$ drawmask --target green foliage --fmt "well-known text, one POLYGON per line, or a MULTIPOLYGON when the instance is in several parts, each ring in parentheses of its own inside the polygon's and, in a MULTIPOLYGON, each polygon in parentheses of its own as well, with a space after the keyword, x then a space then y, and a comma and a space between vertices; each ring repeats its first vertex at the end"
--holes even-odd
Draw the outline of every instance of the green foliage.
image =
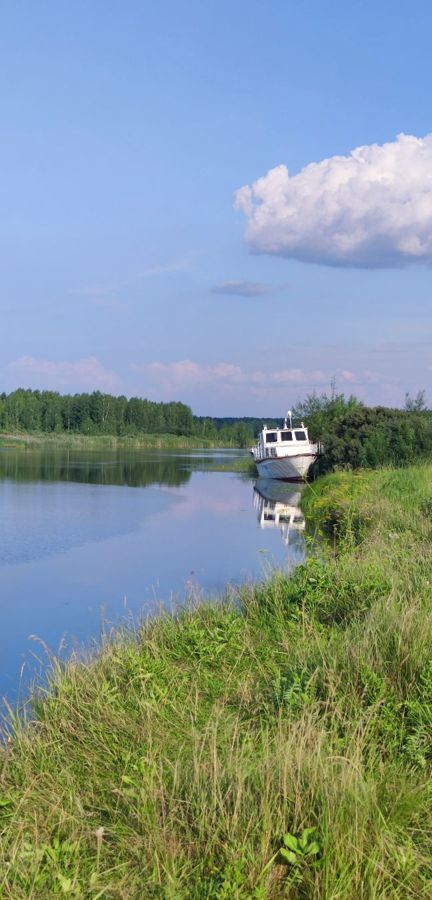
POLYGON ((331 430, 333 421, 353 410, 362 408, 363 404, 351 394, 347 399, 343 393, 337 393, 333 383, 330 395, 324 392, 319 395, 315 391, 310 394, 302 401, 297 403, 293 412, 295 418, 305 421, 308 426, 311 439, 323 441, 331 430))
POLYGON ((419 390, 413 399, 407 391, 405 398, 405 409, 411 412, 413 411, 418 412, 426 410, 426 393, 424 389, 419 390))
POLYGON ((214 418, 193 416, 189 407, 180 402, 158 403, 138 397, 113 396, 97 391, 90 394, 61 395, 57 392, 19 389, 9 394, 0 394, 0 432, 27 432, 32 434, 101 436, 136 437, 142 435, 163 435, 165 441, 173 436, 189 437, 205 444, 246 448, 252 445, 255 435, 262 427, 264 420, 249 417, 237 418, 214 418))
POLYGON ((346 397, 333 389, 330 395, 312 393, 296 406, 294 414, 308 424, 311 439, 322 442, 324 453, 314 468, 316 474, 347 469, 374 468, 387 465, 402 466, 423 458, 430 458, 432 454, 432 412, 426 409, 425 392, 420 390, 414 399, 407 394, 404 410, 381 407, 370 408, 365 406, 353 396, 346 397))
POLYGON ((303 865, 308 862, 312 857, 316 857, 321 852, 322 847, 319 841, 316 827, 311 827, 303 830, 299 838, 288 832, 283 836, 283 845, 279 851, 280 857, 289 864, 294 866, 303 865))
POLYGON ((19 430, 30 432, 100 434, 116 435, 142 433, 165 433, 191 435, 194 430, 194 422, 191 410, 184 404, 176 402, 166 403, 157 403, 135 397, 128 400, 125 396, 116 397, 97 391, 90 394, 61 395, 52 391, 36 391, 19 389, 8 395, 2 394, 0 398, 0 431, 19 430))
POLYGON ((386 465, 403 466, 422 458, 430 458, 432 451, 432 413, 424 411, 406 411, 381 407, 372 408, 358 407, 347 410, 327 423, 323 423, 321 438, 324 444, 325 452, 317 467, 320 472, 344 469, 373 468, 386 465))

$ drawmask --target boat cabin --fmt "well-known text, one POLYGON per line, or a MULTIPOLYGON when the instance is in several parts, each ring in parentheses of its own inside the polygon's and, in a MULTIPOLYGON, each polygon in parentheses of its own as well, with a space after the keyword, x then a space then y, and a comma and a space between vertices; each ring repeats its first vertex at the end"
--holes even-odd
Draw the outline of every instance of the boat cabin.
POLYGON ((295 453, 296 449, 300 452, 309 445, 309 439, 307 429, 302 422, 299 427, 293 427, 291 422, 286 419, 282 428, 268 428, 265 424, 261 432, 255 449, 253 454, 255 458, 259 458, 274 457, 283 455, 290 450, 295 453))
POLYGON ((267 426, 264 426, 263 433, 265 445, 279 443, 283 444, 287 442, 303 442, 308 441, 307 431, 303 425, 299 428, 293 429, 289 428, 277 429, 267 429, 267 426))

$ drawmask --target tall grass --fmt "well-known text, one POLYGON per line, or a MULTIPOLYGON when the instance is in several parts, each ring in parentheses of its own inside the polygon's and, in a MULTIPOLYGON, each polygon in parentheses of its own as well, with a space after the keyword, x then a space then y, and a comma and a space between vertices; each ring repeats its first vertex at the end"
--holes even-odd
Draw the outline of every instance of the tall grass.
POLYGON ((17 432, 6 434, 0 433, 0 447, 24 449, 28 448, 33 449, 37 447, 52 449, 73 449, 94 450, 112 448, 139 449, 186 449, 209 448, 223 448, 227 446, 226 440, 212 440, 198 437, 165 433, 117 436, 113 435, 88 435, 70 432, 60 433, 17 432))
POLYGON ((88 897, 93 898, 332 898, 426 898, 432 894, 431 850, 432 598, 432 465, 403 470, 331 476, 313 485, 305 506, 317 510, 320 524, 338 537, 289 577, 279 572, 267 583, 248 588, 218 604, 202 604, 143 625, 135 634, 117 633, 94 661, 73 661, 64 669, 54 661, 50 689, 27 709, 27 721, 11 714, 5 724, 9 737, 0 766, 0 898, 88 897))

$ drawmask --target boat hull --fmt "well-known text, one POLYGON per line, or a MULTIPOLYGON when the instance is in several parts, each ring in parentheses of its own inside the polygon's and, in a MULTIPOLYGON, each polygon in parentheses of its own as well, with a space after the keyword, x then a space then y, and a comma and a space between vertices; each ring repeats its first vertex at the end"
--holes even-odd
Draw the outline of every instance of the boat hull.
POLYGON ((306 453, 293 456, 274 457, 270 457, 260 460, 255 460, 260 477, 294 481, 302 481, 306 476, 312 464, 317 457, 317 453, 306 453))
POLYGON ((267 502, 275 504, 277 503, 294 507, 300 507, 301 498, 305 487, 298 484, 292 484, 278 480, 261 477, 256 480, 254 487, 254 491, 267 502))

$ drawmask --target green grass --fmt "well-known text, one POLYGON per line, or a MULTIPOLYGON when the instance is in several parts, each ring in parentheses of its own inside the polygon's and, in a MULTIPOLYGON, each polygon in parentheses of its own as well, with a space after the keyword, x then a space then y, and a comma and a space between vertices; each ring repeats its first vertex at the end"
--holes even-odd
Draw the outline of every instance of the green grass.
POLYGON ((207 467, 207 471, 232 472, 252 478, 257 477, 258 473, 256 465, 250 454, 236 458, 234 457, 229 459, 211 462, 207 467))
POLYGON ((251 586, 221 602, 192 606, 175 617, 163 616, 142 626, 136 633, 115 634, 96 659, 53 667, 50 690, 27 710, 27 721, 8 716, 9 740, 0 763, 0 898, 14 898, 205 898, 333 898, 339 900, 427 898, 432 894, 432 793, 431 789, 432 671, 430 648, 432 644, 432 465, 399 470, 329 476, 311 486, 303 504, 308 511, 316 510, 320 527, 329 530, 333 539, 290 578, 277 572, 268 583, 251 586))
POLYGON ((150 448, 167 449, 184 449, 226 447, 226 442, 211 441, 203 438, 170 434, 144 434, 136 436, 90 435, 75 433, 59 433, 18 432, 11 434, 0 434, 0 447, 8 448, 33 449, 37 447, 93 450, 122 447, 130 449, 150 448))

